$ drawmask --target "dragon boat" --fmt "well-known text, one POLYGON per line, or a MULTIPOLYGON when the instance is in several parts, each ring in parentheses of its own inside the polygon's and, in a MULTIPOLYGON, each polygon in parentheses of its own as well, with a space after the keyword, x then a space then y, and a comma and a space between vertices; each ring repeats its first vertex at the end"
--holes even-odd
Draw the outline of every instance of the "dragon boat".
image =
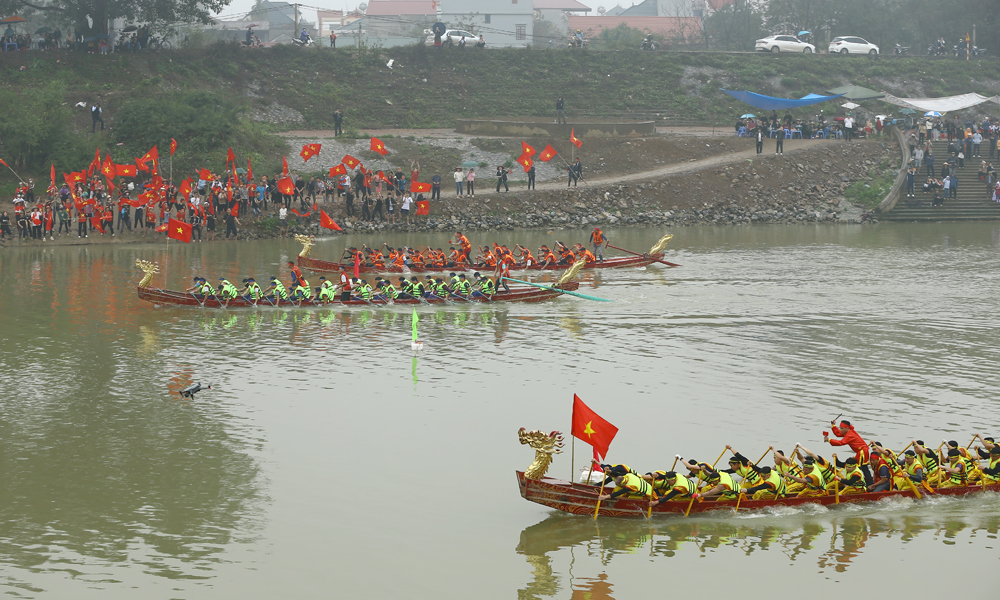
MULTIPOLYGON (((674 235, 670 234, 663 236, 646 254, 635 253, 631 256, 610 258, 598 262, 586 264, 583 269, 609 269, 647 266, 655 262, 670 267, 677 267, 681 265, 664 260, 665 254, 662 250, 674 235)), ((315 240, 310 236, 296 235, 294 239, 304 245, 297 258, 298 267, 317 273, 338 273, 342 270, 353 272, 354 262, 341 262, 320 260, 309 256, 315 240)), ((376 267, 359 264, 359 273, 407 273, 472 272, 485 269, 491 271, 495 268, 487 265, 454 266, 428 266, 422 267, 410 266, 398 267, 391 265, 376 267)), ((515 266, 511 271, 557 271, 571 268, 571 264, 542 265, 537 264, 529 267, 515 266)))
MULTIPOLYGON (((554 455, 562 452, 563 440, 561 432, 546 433, 536 430, 529 431, 521 428, 519 435, 520 443, 528 445, 536 451, 534 462, 524 471, 515 471, 521 498, 567 513, 591 517, 597 516, 623 518, 647 518, 649 504, 647 498, 631 498, 624 496, 598 503, 598 495, 611 492, 613 488, 574 482, 547 477, 546 473, 554 455)), ((811 497, 791 497, 758 500, 746 499, 691 501, 690 497, 665 502, 653 506, 652 514, 676 514, 683 515, 723 510, 733 513, 737 509, 743 512, 781 506, 793 507, 814 504, 832 506, 840 504, 870 502, 893 498, 925 498, 930 495, 945 496, 958 496, 986 492, 1000 492, 1000 483, 931 489, 901 490, 855 494, 833 494, 811 497)))
POLYGON ((307 300, 300 303, 287 300, 275 301, 263 298, 255 303, 242 297, 233 298, 227 303, 213 295, 205 296, 179 291, 148 287, 153 275, 159 272, 157 263, 136 259, 136 266, 146 273, 137 286, 138 298, 158 306, 195 306, 209 308, 242 308, 314 306, 369 306, 441 304, 530 302, 538 302, 551 299, 561 295, 565 292, 573 292, 579 288, 579 282, 572 280, 579 273, 579 268, 566 272, 557 284, 550 286, 529 287, 525 286, 519 287, 511 286, 510 292, 500 291, 490 297, 482 296, 471 296, 467 297, 455 296, 447 299, 438 297, 387 300, 336 300, 328 303, 316 304, 307 300))

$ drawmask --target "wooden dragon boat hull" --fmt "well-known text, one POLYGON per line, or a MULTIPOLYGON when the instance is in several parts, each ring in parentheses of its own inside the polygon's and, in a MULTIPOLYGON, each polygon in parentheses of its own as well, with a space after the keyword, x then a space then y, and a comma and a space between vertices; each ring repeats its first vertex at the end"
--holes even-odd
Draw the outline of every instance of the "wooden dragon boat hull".
MULTIPOLYGON (((392 304, 399 305, 444 304, 450 303, 459 304, 465 303, 536 302, 551 299, 563 294, 558 290, 576 291, 579 287, 579 282, 571 281, 552 287, 558 289, 543 289, 531 287, 512 287, 510 292, 501 291, 490 298, 473 296, 466 299, 459 297, 453 297, 446 300, 439 298, 405 299, 396 299, 392 304)), ((210 308, 219 308, 224 306, 224 302, 213 296, 203 297, 184 292, 147 287, 137 287, 138 298, 159 306, 194 306, 210 308)), ((338 300, 325 304, 316 304, 306 301, 301 306, 386 306, 388 302, 380 300, 365 301, 361 300, 342 301, 338 300)), ((259 300, 256 305, 240 297, 231 300, 227 308, 255 308, 276 306, 266 299, 259 300)), ((287 307, 296 307, 297 303, 282 300, 277 306, 287 307)))
MULTIPOLYGON (((599 492, 596 486, 573 483, 563 480, 545 477, 540 480, 527 480, 521 470, 516 472, 521 496, 527 500, 571 514, 593 516, 599 492)), ((601 503, 598 516, 625 518, 645 518, 648 510, 648 500, 642 499, 618 498, 614 500, 606 500, 601 503)), ((743 499, 739 506, 739 510, 752 510, 778 506, 799 506, 809 504, 817 504, 828 506, 836 504, 836 497, 832 495, 803 498, 794 497, 768 500, 743 499)), ((839 499, 840 504, 878 501, 888 498, 914 498, 914 492, 907 490, 845 495, 841 495, 839 499)), ((937 489, 935 495, 958 496, 985 491, 1000 492, 1000 484, 937 489)), ((691 513, 725 510, 732 511, 736 505, 736 500, 715 501, 709 500, 700 502, 696 500, 691 506, 691 513)), ((654 506, 652 514, 684 514, 690 503, 690 497, 682 500, 673 500, 654 506)), ((921 488, 920 492, 923 497, 931 495, 921 488)), ((604 492, 610 493, 613 488, 607 487, 604 492)))
MULTIPOLYGON (((406 267, 402 268, 391 266, 380 268, 359 265, 359 273, 424 273, 493 271, 494 267, 484 266, 456 267, 406 267)), ((655 262, 664 260, 664 252, 652 255, 634 256, 610 258, 603 261, 585 265, 583 269, 607 269, 637 267, 647 266, 655 262)), ((350 273, 354 270, 354 262, 335 262, 322 260, 300 255, 298 259, 298 267, 317 273, 338 273, 343 269, 350 273)), ((568 269, 573 264, 535 265, 527 268, 521 267, 515 267, 511 271, 559 271, 568 269)), ((681 266, 674 263, 668 263, 670 267, 681 266)))

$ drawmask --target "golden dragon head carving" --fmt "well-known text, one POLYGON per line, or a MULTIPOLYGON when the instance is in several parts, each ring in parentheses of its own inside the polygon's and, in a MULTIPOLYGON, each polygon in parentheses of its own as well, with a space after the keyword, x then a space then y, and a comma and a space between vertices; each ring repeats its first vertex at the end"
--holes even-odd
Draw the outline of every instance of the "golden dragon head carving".
POLYGON ((573 280, 575 279, 580 271, 586 264, 585 260, 582 259, 578 260, 570 267, 565 271, 558 281, 557 286, 573 280))
POLYGON ((303 245, 303 249, 299 252, 298 256, 304 257, 308 256, 315 242, 315 238, 312 236, 308 236, 300 234, 296 234, 294 237, 295 240, 303 245))
POLYGON ((519 441, 522 445, 526 444, 535 450, 535 457, 533 462, 524 472, 526 479, 539 480, 544 477, 552 461, 552 455, 561 453, 564 445, 562 433, 557 431, 553 431, 547 434, 539 430, 527 430, 523 427, 518 430, 519 441))
POLYGON ((672 238, 674 234, 668 234, 663 236, 660 240, 653 245, 649 252, 650 255, 660 254, 667 244, 672 238))
POLYGON ((136 259, 135 263, 136 267, 142 270, 145 274, 138 284, 139 289, 147 287, 153 276, 155 274, 159 273, 158 263, 153 262, 140 259, 136 259))

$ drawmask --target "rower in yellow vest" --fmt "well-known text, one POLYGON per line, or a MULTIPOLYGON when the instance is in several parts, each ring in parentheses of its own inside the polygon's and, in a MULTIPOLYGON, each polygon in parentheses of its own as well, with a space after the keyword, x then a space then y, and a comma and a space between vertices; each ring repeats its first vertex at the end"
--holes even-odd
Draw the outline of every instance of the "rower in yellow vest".
POLYGON ((740 485, 730 473, 719 471, 712 471, 708 474, 707 481, 708 485, 713 487, 702 493, 695 493, 692 497, 696 499, 701 498, 708 500, 712 499, 721 500, 736 500, 741 492, 740 485))
POLYGON ((941 469, 948 479, 941 481, 939 487, 943 488, 958 487, 963 487, 968 485, 967 476, 968 478, 967 465, 962 459, 958 448, 951 448, 948 452, 948 465, 941 465, 941 469))
POLYGON ((699 480, 702 482, 707 482, 708 476, 713 472, 713 468, 709 464, 702 462, 698 462, 694 460, 687 460, 681 459, 680 462, 688 469, 689 473, 687 477, 699 480))
POLYGON ((796 497, 812 497, 823 496, 827 494, 826 487, 826 482, 814 459, 810 456, 803 459, 802 476, 787 475, 786 478, 803 485, 799 487, 788 486, 787 493, 792 494, 793 490, 797 490, 796 497))
POLYGON ((767 466, 759 468, 757 473, 759 477, 757 485, 746 488, 743 493, 755 500, 768 499, 776 499, 784 496, 786 492, 786 487, 784 479, 777 471, 767 466))
POLYGON ((696 485, 694 481, 672 471, 657 471, 653 473, 647 473, 643 478, 652 482, 653 488, 658 499, 651 499, 650 504, 661 504, 667 501, 689 497, 695 493, 696 485))
POLYGON ((827 487, 828 491, 833 492, 833 480, 835 473, 835 468, 828 460, 821 456, 812 452, 803 446, 798 447, 808 457, 813 459, 815 465, 827 487))
POLYGON ((840 496, 865 493, 867 491, 866 480, 863 472, 858 465, 857 458, 852 456, 844 461, 844 470, 840 476, 835 475, 835 479, 839 481, 840 491, 840 496))
POLYGON ((721 471, 738 475, 742 478, 741 485, 744 487, 749 487, 759 483, 759 476, 754 469, 755 466, 745 457, 734 450, 727 444, 726 449, 731 451, 735 454, 729 460, 729 468, 721 471))
POLYGON ((924 481, 924 469, 921 463, 916 460, 916 453, 912 450, 907 450, 904 454, 904 458, 902 468, 893 475, 894 483, 897 489, 902 490, 910 489, 908 485, 904 480, 908 477, 912 482, 918 486, 924 481))
POLYGON ((989 466, 981 469, 983 482, 988 485, 995 484, 1000 482, 1000 446, 996 445, 993 445, 989 452, 989 466))
POLYGON ((602 485, 607 485, 614 481, 615 478, 627 474, 632 474, 638 476, 638 473, 633 469, 627 465, 623 464, 600 464, 599 468, 604 472, 605 478, 602 485))
POLYGON ((626 494, 629 498, 646 498, 651 499, 655 496, 651 485, 639 476, 633 473, 627 473, 615 477, 614 481, 616 485, 615 489, 609 494, 603 494, 599 496, 599 500, 604 500, 613 499, 626 494))
POLYGON ((773 456, 775 467, 779 474, 783 476, 790 474, 798 476, 801 476, 801 468, 785 455, 785 453, 781 450, 773 450, 773 456))
POLYGON ((924 468, 924 477, 928 484, 932 486, 937 486, 939 482, 939 478, 941 474, 939 457, 935 449, 927 448, 922 440, 912 440, 912 446, 918 460, 924 468))
POLYGON ((973 456, 968 449, 959 446, 957 441, 949 441, 947 444, 949 448, 958 450, 961 460, 966 464, 967 482, 970 484, 977 482, 980 477, 978 462, 974 460, 973 456))

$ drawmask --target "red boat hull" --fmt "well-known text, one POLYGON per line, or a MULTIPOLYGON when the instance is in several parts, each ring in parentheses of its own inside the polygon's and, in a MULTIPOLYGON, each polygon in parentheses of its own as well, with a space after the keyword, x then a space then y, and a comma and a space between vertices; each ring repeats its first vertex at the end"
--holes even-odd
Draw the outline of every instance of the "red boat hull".
MULTIPOLYGON (((541 480, 526 480, 522 471, 516 471, 521 496, 527 500, 568 513, 592 517, 597 504, 598 490, 596 486, 574 483, 546 477, 541 480)), ((601 502, 598 516, 625 518, 645 518, 648 510, 648 501, 641 499, 618 498, 601 502)), ((793 497, 769 500, 743 500, 739 506, 739 510, 752 510, 777 506, 800 506, 806 504, 834 505, 837 501, 834 495, 802 498, 793 497)), ((839 496, 840 504, 878 501, 887 498, 915 498, 913 491, 891 491, 839 496)), ((1000 492, 1000 484, 936 489, 937 495, 963 495, 986 491, 1000 492)), ((736 506, 736 500, 718 501, 710 500, 701 502, 695 501, 691 506, 691 513, 719 510, 733 510, 736 506)), ((682 500, 665 502, 653 507, 653 514, 685 513, 690 503, 690 498, 682 500)), ((609 494, 613 488, 608 487, 604 491, 609 494)), ((930 495, 921 489, 921 496, 930 495)))
MULTIPOLYGON (((447 300, 439 298, 407 299, 397 299, 392 303, 397 305, 446 304, 516 302, 537 302, 550 299, 562 295, 560 291, 530 287, 512 287, 510 292, 500 291, 491 298, 473 296, 468 298, 454 297, 447 300)), ((138 287, 138 298, 161 306, 196 306, 210 308, 222 308, 224 303, 214 296, 204 297, 197 297, 189 293, 145 287, 138 287)), ((389 304, 385 301, 377 300, 368 301, 360 300, 338 301, 316 305, 306 300, 301 306, 384 306, 389 304)), ((241 297, 230 300, 227 308, 255 308, 276 306, 270 301, 261 298, 256 305, 241 297)), ((571 281, 555 287, 562 290, 573 291, 579 288, 579 282, 571 281)), ((297 307, 297 303, 282 301, 280 307, 297 307)))
MULTIPOLYGON (((401 268, 393 266, 378 268, 360 265, 359 273, 408 273, 471 272, 485 270, 492 271, 493 267, 485 266, 464 268, 460 267, 407 267, 401 268)), ((665 254, 659 253, 655 255, 620 257, 612 258, 599 262, 585 265, 583 269, 606 269, 648 266, 654 262, 663 260, 665 254)), ((298 256, 298 267, 317 273, 338 273, 343 269, 352 274, 354 267, 353 262, 334 262, 321 260, 305 256, 298 256)), ((528 268, 520 267, 513 268, 514 271, 556 271, 568 269, 571 265, 534 265, 528 268)), ((670 262, 668 266, 680 266, 670 262)))

